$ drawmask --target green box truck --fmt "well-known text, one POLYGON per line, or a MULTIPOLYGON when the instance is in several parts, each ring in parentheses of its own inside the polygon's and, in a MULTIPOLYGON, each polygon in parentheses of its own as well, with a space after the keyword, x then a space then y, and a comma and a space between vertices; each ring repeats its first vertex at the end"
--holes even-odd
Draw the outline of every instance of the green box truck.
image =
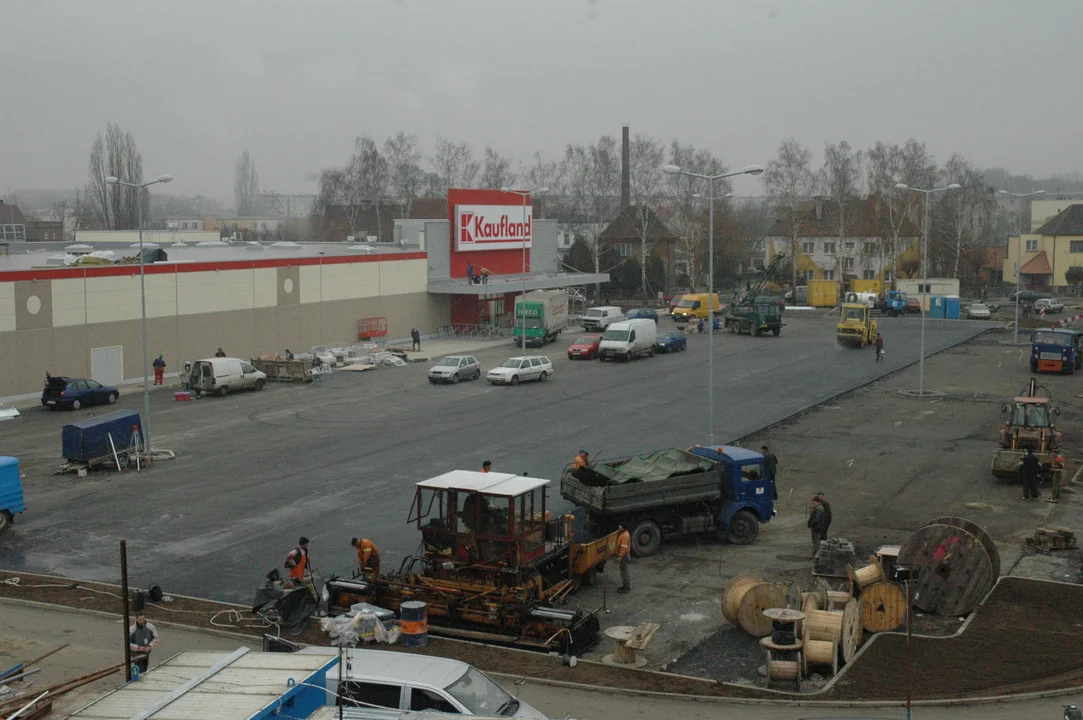
POLYGON ((517 346, 523 346, 523 334, 525 325, 526 337, 526 346, 540 346, 556 340, 558 336, 568 326, 568 300, 565 291, 549 290, 528 292, 516 300, 514 335, 517 346))

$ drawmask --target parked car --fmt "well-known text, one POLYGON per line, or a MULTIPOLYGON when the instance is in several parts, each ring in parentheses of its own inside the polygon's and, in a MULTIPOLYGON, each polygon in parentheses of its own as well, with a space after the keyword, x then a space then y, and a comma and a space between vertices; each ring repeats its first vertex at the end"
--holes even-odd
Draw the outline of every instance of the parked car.
POLYGON ((589 308, 586 312, 582 319, 582 326, 585 331, 604 331, 610 324, 624 320, 624 315, 620 308, 616 306, 601 306, 589 308))
POLYGON ((1039 313, 1044 309, 1047 314, 1052 313, 1060 313, 1064 311, 1064 305, 1058 300, 1054 298, 1040 298, 1034 301, 1032 311, 1035 313, 1039 313))
POLYGON ((600 360, 617 360, 625 362, 640 356, 653 356, 655 343, 657 338, 657 326, 647 318, 641 318, 612 324, 606 331, 600 344, 599 353, 600 360))
POLYGON ((634 319, 651 319, 657 324, 659 320, 658 314, 656 310, 649 308, 635 308, 628 310, 625 314, 625 319, 629 320, 634 319))
POLYGON ((683 292, 674 294, 667 302, 668 306, 668 310, 671 314, 678 305, 685 294, 688 294, 683 292))
POLYGON ((922 313, 922 304, 920 298, 916 297, 907 297, 906 300, 907 308, 906 313, 922 313))
POLYGON ((1049 295, 1038 291, 1028 290, 1022 290, 1017 292, 1012 292, 1009 296, 1009 300, 1013 302, 1034 302, 1040 299, 1049 297, 1049 295))
POLYGON ((523 381, 534 380, 544 382, 553 372, 553 366, 548 357, 532 355, 512 357, 506 360, 499 366, 489 371, 485 377, 490 384, 505 384, 516 385, 523 381))
POLYGON ((256 369, 248 362, 237 358, 224 358, 216 357, 193 361, 189 376, 189 387, 197 396, 206 393, 215 393, 222 397, 232 390, 252 388, 258 391, 263 390, 267 378, 266 374, 256 369))
POLYGON ((684 332, 673 330, 659 332, 655 344, 655 348, 658 352, 671 353, 669 352, 683 351, 687 349, 687 337, 684 332))
POLYGON ((66 408, 77 410, 86 405, 105 404, 114 404, 119 397, 119 391, 114 387, 104 385, 92 379, 79 379, 60 376, 47 376, 41 399, 42 405, 52 409, 66 408))
POLYGON ((587 334, 579 337, 568 349, 568 359, 594 359, 598 357, 600 343, 602 336, 601 334, 587 334))
POLYGON ((973 303, 967 307, 967 319, 991 319, 991 311, 989 307, 983 303, 973 303))
POLYGON ((480 378, 481 374, 480 364, 474 356, 464 356, 454 355, 444 357, 428 370, 428 378, 431 383, 457 383, 461 380, 467 379, 476 380, 480 378))

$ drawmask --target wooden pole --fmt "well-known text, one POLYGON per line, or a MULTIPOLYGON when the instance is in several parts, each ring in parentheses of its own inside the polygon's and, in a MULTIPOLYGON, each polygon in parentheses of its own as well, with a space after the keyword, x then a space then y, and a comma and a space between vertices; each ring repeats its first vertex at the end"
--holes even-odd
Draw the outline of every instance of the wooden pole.
POLYGON ((132 662, 129 629, 131 624, 130 611, 130 604, 127 567, 126 540, 122 539, 120 543, 120 555, 122 582, 123 612, 124 621, 123 621, 125 672, 126 681, 130 682, 132 678, 131 666, 132 662))

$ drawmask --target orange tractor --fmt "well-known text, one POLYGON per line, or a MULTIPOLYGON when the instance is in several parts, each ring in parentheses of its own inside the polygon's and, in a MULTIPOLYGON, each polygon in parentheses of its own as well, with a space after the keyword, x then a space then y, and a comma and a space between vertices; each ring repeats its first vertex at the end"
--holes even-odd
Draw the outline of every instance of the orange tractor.
POLYGON ((993 475, 1000 477, 1016 477, 1026 449, 1032 449, 1044 466, 1050 466, 1060 450, 1063 434, 1055 426, 1053 418, 1059 414, 1059 408, 1052 407, 1048 390, 1042 386, 1037 386, 1036 381, 1032 378, 1019 396, 1010 404, 1002 405, 1003 412, 1008 413, 1008 420, 1000 426, 998 434, 999 447, 994 456, 991 467, 993 475))

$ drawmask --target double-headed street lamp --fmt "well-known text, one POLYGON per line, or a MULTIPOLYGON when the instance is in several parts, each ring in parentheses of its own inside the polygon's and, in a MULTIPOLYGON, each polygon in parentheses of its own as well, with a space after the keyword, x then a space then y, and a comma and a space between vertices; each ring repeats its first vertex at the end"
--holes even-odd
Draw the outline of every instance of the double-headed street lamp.
POLYGON ((927 278, 927 256, 930 224, 929 201, 929 196, 937 192, 958 189, 962 186, 954 182, 942 188, 922 189, 911 187, 904 183, 897 183, 894 188, 916 192, 924 194, 924 223, 922 261, 922 305, 919 366, 919 385, 918 396, 925 396, 924 375, 925 349, 925 324, 927 312, 926 308, 929 292, 927 278))
POLYGON ((550 191, 546 186, 533 191, 527 190, 513 190, 506 186, 501 188, 502 192, 519 195, 522 200, 522 207, 523 229, 524 234, 522 246, 522 265, 523 297, 524 309, 522 323, 521 347, 525 350, 527 346, 527 317, 525 303, 525 296, 527 292, 527 267, 526 254, 527 244, 532 238, 533 221, 529 234, 526 228, 526 209, 527 199, 534 195, 542 195, 550 191))
MULTIPOLYGON (((141 302, 143 364, 144 397, 143 442, 144 453, 148 455, 151 451, 151 429, 149 383, 149 364, 147 330, 144 259, 143 232, 143 205, 141 191, 137 199, 139 242, 139 259, 141 302)), ((140 191, 151 185, 161 183, 169 183, 174 179, 170 174, 165 174, 152 181, 140 184, 124 182, 113 176, 106 177, 105 183, 113 185, 119 185, 134 188, 140 191)))
POLYGON ((686 171, 675 165, 670 164, 661 168, 665 174, 679 175, 706 180, 710 183, 709 210, 708 281, 708 317, 710 333, 708 344, 708 381, 707 385, 708 419, 708 445, 714 445, 714 396, 713 347, 714 331, 713 327, 714 313, 720 309, 714 299, 714 264, 713 260, 714 224, 715 181, 742 175, 761 175, 765 169, 758 165, 749 165, 739 171, 715 175, 708 175, 686 171))
MULTIPOLYGON (((1022 245, 1022 232, 1020 229, 1017 239, 1017 257, 1015 265, 1016 282, 1015 305, 1015 317, 1013 339, 1013 344, 1018 344, 1019 310, 1020 275, 1019 271, 1022 265, 1021 259, 1022 245)), ((1009 196, 1022 199, 1046 194, 1044 190, 1039 190, 1029 193, 1021 194, 1009 192, 1005 190, 999 190, 996 195, 1005 196, 1009 196)))

